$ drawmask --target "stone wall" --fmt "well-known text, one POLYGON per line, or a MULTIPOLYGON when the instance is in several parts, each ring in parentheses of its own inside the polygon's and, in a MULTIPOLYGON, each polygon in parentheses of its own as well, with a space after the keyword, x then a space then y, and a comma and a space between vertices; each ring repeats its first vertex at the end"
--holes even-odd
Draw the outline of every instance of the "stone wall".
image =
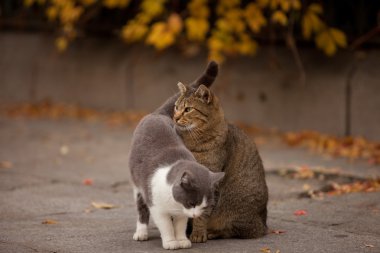
MULTIPOLYGON (((301 55, 306 71, 306 82, 300 82, 299 72, 289 51, 285 48, 276 48, 262 47, 255 58, 238 58, 230 60, 220 68, 220 74, 213 88, 220 97, 228 118, 267 127, 273 127, 283 130, 294 130, 311 129, 336 135, 352 134, 380 140, 380 50, 372 50, 359 53, 341 52, 330 59, 314 49, 301 49, 301 55)), ((177 90, 176 81, 190 82, 202 72, 207 62, 205 53, 193 58, 185 58, 179 51, 174 49, 159 53, 146 47, 128 47, 119 40, 93 39, 83 39, 76 41, 63 55, 56 52, 52 36, 36 34, 2 32, 0 36, 0 103, 4 104, 25 101, 38 101, 45 98, 49 98, 55 101, 74 103, 97 108, 152 110, 177 90)))

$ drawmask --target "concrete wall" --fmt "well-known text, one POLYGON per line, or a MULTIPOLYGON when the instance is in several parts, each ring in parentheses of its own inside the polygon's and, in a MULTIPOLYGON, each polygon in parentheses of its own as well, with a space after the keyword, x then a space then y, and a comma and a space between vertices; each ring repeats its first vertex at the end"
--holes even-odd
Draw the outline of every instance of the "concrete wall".
MULTIPOLYGON (((274 127, 284 130, 312 129, 331 134, 342 135, 349 131, 354 135, 361 135, 380 141, 380 50, 368 51, 358 57, 349 52, 340 52, 336 57, 328 58, 316 50, 308 49, 300 51, 306 70, 306 84, 299 81, 299 72, 289 51, 284 48, 276 48, 275 59, 270 48, 262 47, 255 58, 237 58, 229 61, 221 67, 220 74, 213 89, 220 96, 228 118, 267 127, 274 127), (347 89, 349 93, 349 106, 347 107, 347 89)), ((55 51, 52 37, 46 35, 18 33, 0 33, 0 104, 24 101, 36 101, 47 98, 57 101, 73 103, 99 108, 152 110, 177 90, 176 81, 190 82, 202 72, 207 62, 205 53, 193 58, 185 58, 175 49, 160 54, 145 47, 127 47, 119 40, 84 39, 77 41, 65 53, 60 55, 55 51)))

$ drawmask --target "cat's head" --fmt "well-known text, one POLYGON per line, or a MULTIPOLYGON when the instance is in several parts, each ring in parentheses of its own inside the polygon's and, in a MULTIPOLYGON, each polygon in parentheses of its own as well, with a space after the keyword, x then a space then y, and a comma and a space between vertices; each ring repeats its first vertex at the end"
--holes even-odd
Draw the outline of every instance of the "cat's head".
POLYGON ((200 85, 197 89, 195 89, 180 82, 179 81, 178 86, 181 94, 175 103, 174 114, 173 120, 175 121, 177 130, 180 133, 193 131, 196 138, 197 133, 203 133, 210 129, 216 129, 224 120, 224 113, 218 99, 210 89, 204 85, 200 85))
POLYGON ((181 160, 174 165, 171 172, 168 176, 168 181, 172 181, 173 186, 172 191, 175 201, 182 205, 184 214, 191 218, 195 218, 200 216, 206 208, 214 202, 214 194, 215 186, 221 181, 224 176, 224 172, 215 173, 210 171, 205 167, 196 162, 181 160))

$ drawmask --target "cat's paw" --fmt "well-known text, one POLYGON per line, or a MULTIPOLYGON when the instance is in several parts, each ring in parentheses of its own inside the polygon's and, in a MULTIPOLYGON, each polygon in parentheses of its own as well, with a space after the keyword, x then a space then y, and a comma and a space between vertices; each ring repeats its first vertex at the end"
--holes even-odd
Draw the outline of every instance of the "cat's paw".
POLYGON ((207 234, 208 240, 211 240, 221 238, 221 235, 218 233, 209 233, 207 234))
POLYGON ((191 248, 192 245, 190 240, 186 238, 187 239, 184 239, 178 240, 179 246, 181 249, 191 248))
POLYGON ((164 249, 171 250, 179 249, 180 247, 179 242, 175 240, 170 240, 172 241, 163 241, 162 244, 164 249))
POLYGON ((191 242, 196 243, 202 243, 207 241, 207 232, 205 231, 193 231, 191 235, 190 234, 190 238, 191 242))
POLYGON ((148 240, 148 233, 144 231, 136 231, 133 236, 133 240, 138 241, 144 241, 148 240))

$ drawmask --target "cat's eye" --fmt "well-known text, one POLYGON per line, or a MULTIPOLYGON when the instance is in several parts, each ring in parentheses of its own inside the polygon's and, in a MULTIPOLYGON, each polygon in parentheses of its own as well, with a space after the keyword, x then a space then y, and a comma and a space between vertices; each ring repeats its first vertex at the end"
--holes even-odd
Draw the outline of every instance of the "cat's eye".
POLYGON ((178 109, 178 106, 176 104, 174 108, 177 112, 178 109))
POLYGON ((187 112, 189 112, 193 109, 190 107, 186 107, 184 111, 187 112))

